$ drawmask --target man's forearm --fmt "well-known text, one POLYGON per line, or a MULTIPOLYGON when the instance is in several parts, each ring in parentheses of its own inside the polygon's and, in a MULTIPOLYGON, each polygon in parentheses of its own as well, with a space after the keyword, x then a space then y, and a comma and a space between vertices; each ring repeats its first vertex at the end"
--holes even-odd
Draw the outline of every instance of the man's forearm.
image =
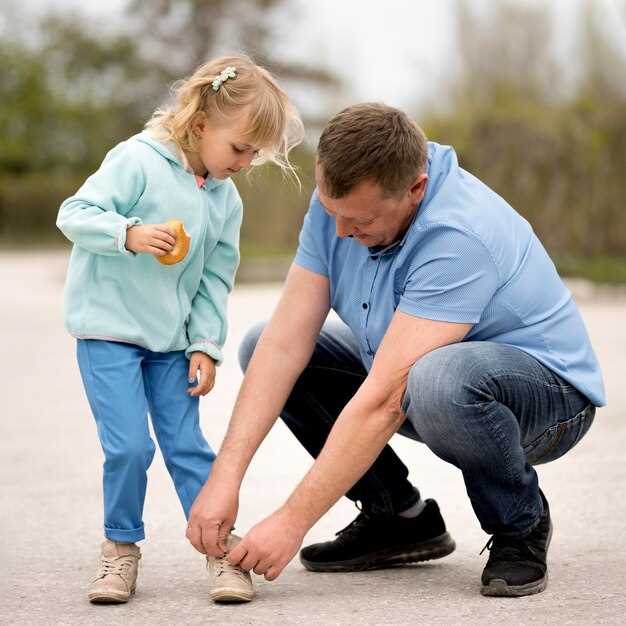
POLYGON ((211 473, 228 482, 241 483, 251 459, 273 425, 284 406, 298 377, 308 362, 310 355, 307 348, 297 355, 285 350, 269 338, 261 337, 249 365, 236 401, 226 435, 211 473))
POLYGON ((399 407, 395 408, 388 402, 368 398, 362 389, 346 406, 338 418, 321 452, 312 467, 284 505, 294 519, 307 530, 342 496, 351 488, 373 463, 385 445, 403 422, 404 415, 399 407))

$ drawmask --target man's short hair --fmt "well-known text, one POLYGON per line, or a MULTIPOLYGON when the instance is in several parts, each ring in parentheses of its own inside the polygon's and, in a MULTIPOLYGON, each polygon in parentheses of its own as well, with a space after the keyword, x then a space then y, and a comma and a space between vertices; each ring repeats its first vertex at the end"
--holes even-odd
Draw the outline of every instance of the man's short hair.
POLYGON ((345 197, 359 183, 369 180, 380 185, 385 195, 394 196, 404 192, 424 168, 427 160, 427 141, 424 132, 401 110, 379 103, 363 103, 348 107, 337 114, 328 122, 320 137, 317 153, 317 161, 320 168, 324 186, 324 193, 333 198, 345 197))

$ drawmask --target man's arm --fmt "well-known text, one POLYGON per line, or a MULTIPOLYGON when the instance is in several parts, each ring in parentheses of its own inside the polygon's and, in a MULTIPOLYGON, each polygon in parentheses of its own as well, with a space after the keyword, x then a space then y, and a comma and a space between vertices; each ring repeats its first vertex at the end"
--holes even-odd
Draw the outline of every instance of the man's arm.
POLYGON ((258 573, 262 573, 270 580, 277 577, 296 552, 305 534, 313 525, 367 470, 404 419, 401 405, 411 367, 422 356, 438 347, 461 341, 472 325, 427 320, 397 311, 381 344, 368 377, 340 414, 320 454, 309 471, 281 509, 253 528, 239 545, 230 554, 231 561, 258 573))
POLYGON ((260 337, 242 383, 225 438, 208 479, 195 501, 190 512, 187 536, 196 549, 208 555, 221 556, 225 550, 224 541, 236 518, 239 489, 248 466, 256 451, 276 420, 300 374, 309 361, 322 325, 331 307, 328 278, 292 264, 279 302, 270 321, 260 337))
POLYGON ((310 527, 367 471, 391 437, 406 419, 401 407, 410 369, 421 356, 439 347, 461 341, 472 325, 427 320, 413 316, 397 311, 377 353, 370 373, 351 401, 344 408, 316 462, 284 505, 310 527))

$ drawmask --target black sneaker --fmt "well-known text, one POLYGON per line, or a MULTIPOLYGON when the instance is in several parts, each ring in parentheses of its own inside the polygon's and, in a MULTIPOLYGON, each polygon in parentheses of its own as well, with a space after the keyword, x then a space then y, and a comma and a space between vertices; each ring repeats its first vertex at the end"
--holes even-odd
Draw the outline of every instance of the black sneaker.
POLYGON ((338 572, 359 571, 383 568, 398 564, 419 562, 443 557, 454 551, 455 543, 448 533, 436 502, 432 499, 428 499, 422 512, 416 518, 390 517, 368 517, 363 511, 345 528, 336 534, 337 538, 332 541, 310 545, 300 550, 300 560, 307 570, 319 572, 338 572))
POLYGON ((486 596, 500 596, 517 597, 540 593, 546 588, 548 579, 547 568, 547 551, 552 535, 552 527, 548 503, 541 492, 544 509, 540 522, 529 534, 523 537, 511 537, 494 534, 485 547, 490 550, 490 555, 481 578, 481 593, 486 596))

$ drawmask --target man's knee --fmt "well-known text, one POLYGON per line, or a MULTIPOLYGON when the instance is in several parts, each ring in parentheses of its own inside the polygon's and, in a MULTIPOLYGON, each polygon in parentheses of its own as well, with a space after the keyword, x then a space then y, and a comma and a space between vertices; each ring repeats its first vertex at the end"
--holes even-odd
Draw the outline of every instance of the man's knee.
POLYGON ((266 326, 267 322, 259 322, 251 327, 246 334, 240 345, 238 353, 238 357, 241 369, 244 373, 246 371, 255 349, 261 334, 266 326))

